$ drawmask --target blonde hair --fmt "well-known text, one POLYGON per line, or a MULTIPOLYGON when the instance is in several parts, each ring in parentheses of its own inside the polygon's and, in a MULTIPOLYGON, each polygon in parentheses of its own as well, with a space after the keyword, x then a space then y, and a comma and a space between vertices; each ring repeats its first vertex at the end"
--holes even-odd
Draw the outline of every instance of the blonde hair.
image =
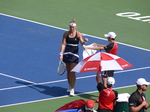
POLYGON ((74 19, 69 22, 71 23, 76 23, 76 20, 74 19))

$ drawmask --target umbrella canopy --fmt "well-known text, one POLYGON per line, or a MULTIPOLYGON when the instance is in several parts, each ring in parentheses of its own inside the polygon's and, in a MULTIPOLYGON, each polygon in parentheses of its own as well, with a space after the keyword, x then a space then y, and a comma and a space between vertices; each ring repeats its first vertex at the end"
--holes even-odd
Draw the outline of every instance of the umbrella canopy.
POLYGON ((80 73, 85 72, 96 71, 100 71, 115 70, 122 70, 130 67, 134 67, 132 65, 125 60, 116 55, 115 55, 108 53, 100 52, 95 54, 94 54, 84 59, 77 64, 72 70, 72 71, 80 73))

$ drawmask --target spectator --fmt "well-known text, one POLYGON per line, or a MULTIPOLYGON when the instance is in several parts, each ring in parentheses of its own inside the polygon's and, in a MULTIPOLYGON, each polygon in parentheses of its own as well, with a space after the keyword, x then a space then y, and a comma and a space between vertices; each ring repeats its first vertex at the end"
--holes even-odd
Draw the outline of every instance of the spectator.
POLYGON ((77 112, 96 112, 94 109, 94 101, 92 100, 87 100, 84 107, 77 112))
POLYGON ((65 112, 63 111, 70 112, 96 112, 94 109, 94 105, 95 107, 94 102, 94 101, 89 99, 89 100, 86 101, 82 99, 78 99, 80 100, 76 100, 68 103, 57 109, 55 112, 62 112, 60 111, 65 112))

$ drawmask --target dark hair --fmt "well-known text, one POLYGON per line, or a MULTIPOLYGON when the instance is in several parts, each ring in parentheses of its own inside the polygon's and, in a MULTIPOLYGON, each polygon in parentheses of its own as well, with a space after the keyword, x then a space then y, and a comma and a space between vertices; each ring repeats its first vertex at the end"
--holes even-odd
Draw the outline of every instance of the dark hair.
POLYGON ((140 89, 141 87, 141 85, 137 85, 137 88, 140 89))
POLYGON ((115 38, 117 37, 113 38, 111 39, 113 40, 117 39, 115 38))
POLYGON ((107 87, 110 88, 113 86, 112 84, 108 85, 110 84, 107 84, 107 87))

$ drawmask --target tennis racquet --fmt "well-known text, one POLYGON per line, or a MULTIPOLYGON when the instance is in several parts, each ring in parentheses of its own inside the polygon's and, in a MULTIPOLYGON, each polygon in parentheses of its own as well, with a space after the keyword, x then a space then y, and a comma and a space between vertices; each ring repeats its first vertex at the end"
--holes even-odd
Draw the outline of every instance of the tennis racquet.
POLYGON ((58 73, 59 75, 63 75, 64 74, 66 70, 66 66, 64 62, 61 60, 59 62, 58 69, 58 73))

